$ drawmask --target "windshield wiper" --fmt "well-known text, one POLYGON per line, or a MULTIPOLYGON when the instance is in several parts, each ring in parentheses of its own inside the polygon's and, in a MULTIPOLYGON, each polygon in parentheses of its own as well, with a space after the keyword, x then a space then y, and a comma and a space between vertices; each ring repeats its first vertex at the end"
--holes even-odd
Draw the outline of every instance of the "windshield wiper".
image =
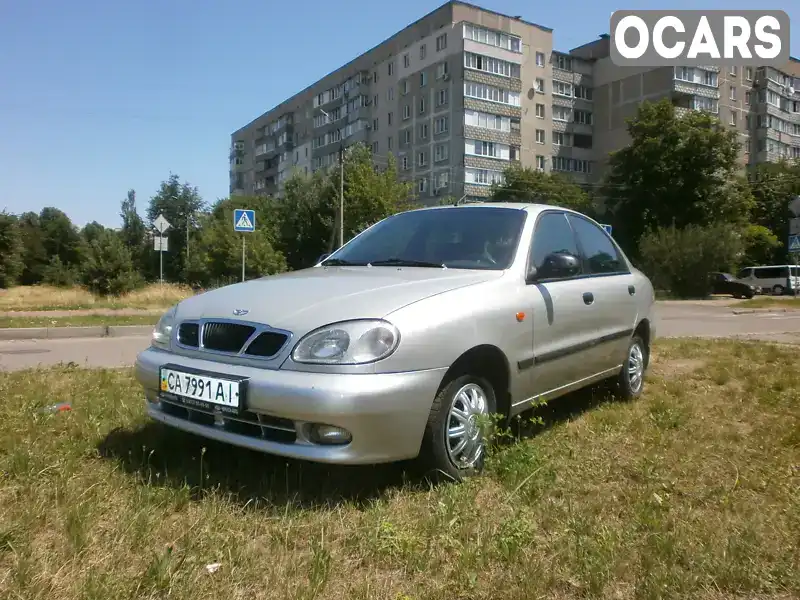
POLYGON ((404 266, 417 267, 440 268, 448 268, 443 263, 439 263, 397 258, 388 259, 377 261, 372 261, 369 263, 373 266, 404 266))
POLYGON ((365 266, 365 263, 357 263, 337 258, 332 258, 326 260, 321 263, 321 266, 365 266))

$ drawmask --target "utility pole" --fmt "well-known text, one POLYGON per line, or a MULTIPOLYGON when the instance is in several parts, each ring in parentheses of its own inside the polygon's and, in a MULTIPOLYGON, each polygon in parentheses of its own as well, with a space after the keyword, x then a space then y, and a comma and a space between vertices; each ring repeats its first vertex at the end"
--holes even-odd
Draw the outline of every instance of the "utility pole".
POLYGON ((339 209, 340 223, 339 239, 340 243, 340 247, 344 245, 344 228, 343 224, 344 220, 344 168, 344 146, 342 143, 340 146, 340 205, 339 209))

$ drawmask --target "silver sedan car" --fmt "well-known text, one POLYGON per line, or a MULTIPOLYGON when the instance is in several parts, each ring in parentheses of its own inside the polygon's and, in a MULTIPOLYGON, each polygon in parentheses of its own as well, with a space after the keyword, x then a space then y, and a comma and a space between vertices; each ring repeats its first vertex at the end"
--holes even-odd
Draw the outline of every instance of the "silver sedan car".
POLYGON ((202 436, 268 453, 328 463, 365 464, 419 458, 431 469, 457 479, 483 468, 486 441, 482 424, 494 414, 509 419, 537 403, 609 379, 624 399, 641 394, 654 330, 652 285, 598 223, 577 212, 545 205, 488 203, 425 208, 396 214, 368 228, 314 267, 227 286, 186 299, 165 313, 154 330, 151 346, 138 355, 135 373, 144 390, 148 415, 164 424, 202 436))

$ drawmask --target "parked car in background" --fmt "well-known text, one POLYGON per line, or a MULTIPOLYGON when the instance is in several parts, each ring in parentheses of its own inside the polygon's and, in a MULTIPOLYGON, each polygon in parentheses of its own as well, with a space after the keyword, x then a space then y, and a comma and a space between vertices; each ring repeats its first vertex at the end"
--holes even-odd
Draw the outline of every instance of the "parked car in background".
POLYGON ((610 381, 620 397, 630 399, 641 395, 655 331, 653 286, 597 222, 571 210, 535 204, 491 203, 424 208, 390 216, 365 230, 314 267, 223 287, 184 300, 164 314, 154 330, 151 347, 138 354, 135 374, 143 387, 149 415, 168 426, 259 451, 320 462, 358 464, 387 462, 418 457, 433 471, 457 479, 482 469, 486 446, 483 424, 492 413, 512 418, 544 398, 550 400, 597 382, 610 381))
POLYGON ((800 287, 800 267, 793 265, 770 265, 766 266, 753 266, 741 269, 737 275, 739 280, 761 288, 765 293, 770 292, 775 295, 783 295, 787 293, 794 293, 794 290, 800 287))
POLYGON ((757 287, 738 280, 728 273, 716 272, 712 272, 709 277, 711 286, 711 293, 719 295, 730 295, 736 298, 752 298, 761 291, 757 287))

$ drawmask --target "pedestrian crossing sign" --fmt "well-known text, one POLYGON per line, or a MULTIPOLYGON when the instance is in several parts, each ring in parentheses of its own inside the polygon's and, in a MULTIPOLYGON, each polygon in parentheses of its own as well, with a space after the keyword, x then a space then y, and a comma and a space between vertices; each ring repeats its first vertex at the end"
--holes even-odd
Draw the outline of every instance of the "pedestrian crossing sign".
POLYGON ((238 232, 253 232, 255 229, 255 210, 239 209, 234 209, 234 230, 238 232))

